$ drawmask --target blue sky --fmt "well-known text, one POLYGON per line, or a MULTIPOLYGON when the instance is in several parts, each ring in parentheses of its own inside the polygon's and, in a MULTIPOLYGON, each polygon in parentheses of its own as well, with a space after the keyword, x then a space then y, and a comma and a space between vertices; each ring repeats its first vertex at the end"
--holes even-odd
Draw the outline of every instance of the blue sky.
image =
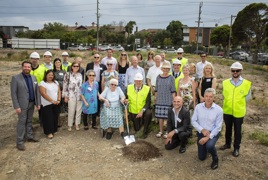
MULTIPOLYGON (((125 24, 130 21, 136 21, 139 30, 151 28, 156 28, 165 29, 172 20, 178 20, 182 22, 182 24, 193 27, 197 26, 199 7, 201 1, 193 0, 185 1, 173 0, 112 0, 99 0, 100 25, 109 24, 117 24, 120 22, 124 22, 125 24)), ((0 8, 0 25, 17 25, 26 26, 32 29, 42 29, 44 24, 50 22, 59 22, 70 26, 74 26, 76 22, 80 25, 91 25, 92 21, 96 23, 96 18, 97 0, 41 0, 29 0, 25 1, 19 0, 11 0, 7 1, 1 1, 0 8)), ((231 15, 235 15, 249 4, 261 1, 249 0, 208 0, 203 2, 200 27, 214 27, 216 23, 217 25, 230 24, 231 15)))

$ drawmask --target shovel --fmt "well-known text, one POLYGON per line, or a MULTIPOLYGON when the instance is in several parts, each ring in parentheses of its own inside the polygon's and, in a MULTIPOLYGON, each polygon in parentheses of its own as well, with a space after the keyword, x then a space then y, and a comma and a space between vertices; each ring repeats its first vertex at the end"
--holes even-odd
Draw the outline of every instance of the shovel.
POLYGON ((129 126, 128 117, 128 113, 127 104, 125 105, 126 104, 122 104, 124 105, 125 113, 126 122, 127 130, 127 136, 124 137, 124 138, 126 145, 128 145, 134 142, 135 142, 135 138, 134 135, 130 135, 129 132, 129 126))

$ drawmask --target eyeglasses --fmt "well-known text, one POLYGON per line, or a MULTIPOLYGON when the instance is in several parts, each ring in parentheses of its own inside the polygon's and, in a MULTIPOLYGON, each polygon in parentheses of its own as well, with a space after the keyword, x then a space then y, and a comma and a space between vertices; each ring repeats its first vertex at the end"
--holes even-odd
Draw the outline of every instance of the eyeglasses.
POLYGON ((121 54, 121 56, 126 56, 126 54, 121 54))
POLYGON ((118 86, 115 84, 110 84, 113 86, 118 86))
POLYGON ((110 65, 114 65, 112 64, 106 64, 109 66, 110 65))
POLYGON ((179 54, 183 54, 181 53, 176 53, 179 54))
POLYGON ((241 71, 242 70, 232 70, 230 71, 234 73, 235 71, 237 73, 241 71))
POLYGON ((95 77, 95 75, 90 75, 92 74, 88 75, 90 77, 95 77))
POLYGON ((96 59, 101 58, 99 57, 93 57, 96 59))
POLYGON ((80 67, 78 66, 71 66, 74 67, 80 67))
POLYGON ((205 56, 199 56, 202 57, 207 57, 205 56))

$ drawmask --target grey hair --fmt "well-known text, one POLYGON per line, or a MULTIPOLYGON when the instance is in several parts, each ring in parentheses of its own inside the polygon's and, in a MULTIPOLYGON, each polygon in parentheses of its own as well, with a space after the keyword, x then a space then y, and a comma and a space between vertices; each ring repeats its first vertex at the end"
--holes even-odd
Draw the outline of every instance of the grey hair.
POLYGON ((118 80, 114 78, 110 80, 109 83, 109 84, 116 83, 114 84, 118 85, 118 80))
POLYGON ((91 69, 92 70, 89 70, 86 72, 86 76, 90 75, 88 74, 91 73, 93 72, 95 76, 96 75, 95 71, 91 69))
POLYGON ((211 94, 216 95, 216 93, 215 89, 211 88, 209 88, 205 90, 204 94, 209 93, 213 93, 211 94))

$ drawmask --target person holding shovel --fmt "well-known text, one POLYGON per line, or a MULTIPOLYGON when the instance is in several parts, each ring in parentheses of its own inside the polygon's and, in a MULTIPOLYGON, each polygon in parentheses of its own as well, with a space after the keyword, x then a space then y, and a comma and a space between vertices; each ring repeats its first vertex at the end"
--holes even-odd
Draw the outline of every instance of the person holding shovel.
POLYGON ((137 136, 144 139, 147 137, 148 133, 148 129, 152 119, 152 113, 150 109, 151 105, 151 102, 150 87, 146 85, 143 85, 143 76, 141 73, 137 73, 134 77, 134 84, 131 84, 127 86, 127 90, 126 94, 127 100, 126 98, 125 103, 128 103, 129 111, 129 116, 130 120, 132 120, 134 125, 134 129, 136 132, 136 138, 137 136), (141 128, 144 124, 144 128, 142 133, 141 128), (138 133, 141 132, 142 134, 138 133))

